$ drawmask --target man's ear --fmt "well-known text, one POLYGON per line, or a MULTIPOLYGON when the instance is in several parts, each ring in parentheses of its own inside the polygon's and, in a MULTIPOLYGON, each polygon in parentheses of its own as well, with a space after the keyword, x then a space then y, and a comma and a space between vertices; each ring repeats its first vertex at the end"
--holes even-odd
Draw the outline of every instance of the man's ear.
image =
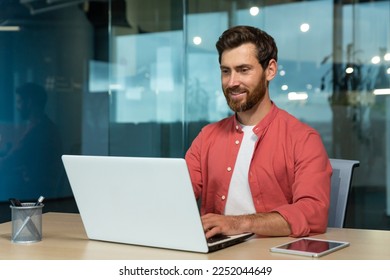
POLYGON ((278 70, 278 66, 276 61, 275 59, 271 59, 269 62, 268 67, 266 69, 266 77, 267 81, 271 81, 277 74, 278 70))

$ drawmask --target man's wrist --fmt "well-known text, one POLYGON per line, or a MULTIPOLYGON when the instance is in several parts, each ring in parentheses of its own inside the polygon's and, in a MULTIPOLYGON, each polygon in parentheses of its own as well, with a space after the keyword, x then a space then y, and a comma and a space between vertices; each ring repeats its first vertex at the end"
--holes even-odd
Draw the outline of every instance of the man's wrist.
POLYGON ((242 233, 245 232, 253 232, 254 230, 255 219, 257 219, 257 214, 246 214, 248 215, 244 215, 240 216, 240 230, 242 233))

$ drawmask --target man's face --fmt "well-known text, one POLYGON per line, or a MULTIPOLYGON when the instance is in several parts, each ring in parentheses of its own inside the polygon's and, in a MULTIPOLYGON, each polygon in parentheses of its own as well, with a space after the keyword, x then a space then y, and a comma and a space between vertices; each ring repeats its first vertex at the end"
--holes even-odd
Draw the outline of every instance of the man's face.
POLYGON ((28 118, 29 116, 30 111, 29 107, 30 108, 28 100, 27 100, 23 98, 18 94, 16 94, 16 107, 20 113, 22 119, 24 120, 28 118))
POLYGON ((267 82, 265 73, 257 59, 255 44, 247 43, 233 49, 224 51, 221 57, 221 63, 220 67, 221 71, 222 88, 229 107, 235 112, 243 112, 251 109, 263 99, 267 91, 267 82))

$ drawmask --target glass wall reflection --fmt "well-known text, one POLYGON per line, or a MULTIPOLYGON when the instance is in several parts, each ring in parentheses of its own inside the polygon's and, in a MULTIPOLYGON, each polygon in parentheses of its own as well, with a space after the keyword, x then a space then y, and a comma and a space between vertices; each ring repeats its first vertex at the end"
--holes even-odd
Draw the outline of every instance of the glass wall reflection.
MULTIPOLYGON (((87 115, 83 109, 88 108, 83 101, 87 95, 88 67, 89 62, 100 55, 96 48, 99 44, 98 38, 99 30, 95 17, 90 13, 97 7, 78 1, 63 3, 55 1, 0 1, 0 221, 10 220, 10 215, 8 198, 14 197, 22 201, 35 201, 41 194, 46 198, 44 211, 76 211, 77 209, 72 201, 72 194, 63 169, 61 158, 62 153, 81 154, 84 139, 83 124, 87 115)), ((105 21, 105 31, 107 34, 108 20, 105 21)), ((105 12, 109 11, 106 3, 105 12)))
POLYGON ((68 152, 80 142, 81 112, 81 99, 85 77, 85 63, 92 55, 91 26, 83 10, 74 5, 62 8, 30 5, 25 5, 19 1, 2 1, 0 11, 0 54, 1 58, 0 77, 0 132, 1 138, 0 147, 1 184, 0 195, 2 202, 10 197, 16 197, 20 199, 35 199, 41 195, 51 198, 69 194, 69 189, 65 189, 62 184, 60 156, 64 151, 68 152))

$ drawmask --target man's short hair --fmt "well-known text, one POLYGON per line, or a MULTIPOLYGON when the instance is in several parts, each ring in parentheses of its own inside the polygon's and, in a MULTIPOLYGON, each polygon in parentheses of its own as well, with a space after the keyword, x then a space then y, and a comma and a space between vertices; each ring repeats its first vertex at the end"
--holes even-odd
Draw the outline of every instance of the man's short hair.
POLYGON ((267 68, 270 60, 273 59, 277 61, 278 50, 275 42, 273 38, 268 34, 264 31, 258 28, 250 26, 235 26, 223 32, 216 43, 216 47, 218 51, 219 55, 219 63, 221 63, 221 58, 222 54, 225 50, 229 50, 240 46, 246 43, 250 43, 254 44, 257 50, 257 58, 263 69, 267 68))

